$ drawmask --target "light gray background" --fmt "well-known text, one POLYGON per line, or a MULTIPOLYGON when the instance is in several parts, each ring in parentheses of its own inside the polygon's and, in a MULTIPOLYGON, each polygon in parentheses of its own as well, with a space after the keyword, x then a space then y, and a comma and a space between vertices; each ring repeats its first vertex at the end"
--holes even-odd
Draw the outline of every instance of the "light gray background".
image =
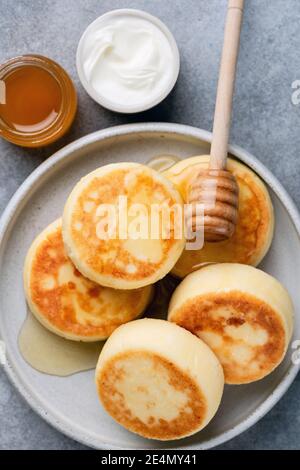
MULTIPOLYGON (((0 140, 0 213, 4 209, 11 196, 31 171, 56 150, 75 139, 93 131, 119 124, 140 121, 167 121, 187 124, 211 130, 226 5, 227 0, 0 0, 0 62, 17 55, 27 53, 39 53, 51 57, 65 67, 75 81, 79 97, 79 108, 76 120, 70 133, 57 143, 42 150, 32 150, 19 148, 0 140), (161 18, 169 27, 177 40, 181 55, 181 70, 177 86, 168 98, 159 106, 143 114, 123 116, 105 110, 91 100, 80 85, 75 68, 75 54, 78 41, 85 27, 98 16, 111 9, 128 7, 143 9, 161 18)), ((291 103, 292 82, 300 77, 300 0, 245 0, 246 4, 237 79, 231 140, 252 153, 274 172, 300 208, 300 105, 296 106, 291 103)), ((33 412, 13 388, 2 370, 0 370, 0 449, 80 449, 84 447, 57 432, 44 422, 33 412)), ((299 375, 286 395, 268 415, 248 431, 219 448, 226 449, 300 449, 300 380, 299 375)))

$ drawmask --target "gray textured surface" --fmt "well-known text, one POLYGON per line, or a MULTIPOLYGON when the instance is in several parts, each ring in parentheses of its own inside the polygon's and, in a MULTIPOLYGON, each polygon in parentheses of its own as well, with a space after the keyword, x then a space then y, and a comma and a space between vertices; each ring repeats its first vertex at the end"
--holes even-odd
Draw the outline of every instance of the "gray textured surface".
MULTIPOLYGON (((47 55, 62 64, 72 76, 77 86, 79 97, 79 109, 76 121, 70 133, 59 142, 42 150, 27 150, 16 147, 4 141, 0 140, 0 212, 4 209, 10 197, 30 172, 57 149, 69 142, 92 131, 118 124, 141 121, 171 121, 211 129, 217 78, 219 56, 221 47, 226 0, 30 0, 0 0, 0 62, 15 55, 32 52, 47 55), (102 109, 90 99, 79 84, 75 68, 75 53, 78 41, 85 27, 99 15, 111 9, 128 7, 141 8, 160 17, 170 28, 174 34, 181 52, 181 72, 177 86, 170 96, 158 107, 141 115, 121 116, 102 109)), ((241 43, 231 142, 246 148, 269 167, 283 184, 300 208, 300 157, 300 105, 296 106, 291 103, 292 82, 300 77, 300 0, 247 0, 241 43)), ((0 449, 79 449, 84 447, 56 432, 34 414, 10 385, 4 373, 0 369, 0 449)), ((300 410, 299 406, 300 376, 276 407, 254 427, 220 448, 224 449, 300 449, 300 410)))

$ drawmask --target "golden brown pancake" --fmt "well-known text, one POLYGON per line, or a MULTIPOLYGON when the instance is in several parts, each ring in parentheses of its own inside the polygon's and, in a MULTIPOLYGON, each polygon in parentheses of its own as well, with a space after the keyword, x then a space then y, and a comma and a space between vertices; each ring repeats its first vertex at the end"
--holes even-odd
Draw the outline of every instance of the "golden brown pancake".
POLYGON ((223 391, 224 379, 222 368, 214 354, 203 342, 187 331, 167 321, 154 319, 143 319, 132 322, 117 329, 108 340, 100 355, 96 371, 96 384, 100 400, 108 413, 120 424, 129 430, 147 438, 162 440, 178 439, 195 433, 207 425, 217 411, 223 391))
POLYGON ((188 275, 177 288, 172 296, 169 308, 168 319, 192 332, 208 344, 219 359, 224 369, 225 382, 231 384, 240 384, 252 382, 261 379, 273 371, 283 359, 292 334, 293 326, 293 306, 288 293, 285 289, 277 280, 260 270, 246 265, 225 263, 206 266, 188 275))
POLYGON ((31 311, 44 326, 53 332, 68 339, 86 341, 96 341, 105 339, 120 325, 140 316, 148 304, 152 296, 152 286, 129 291, 120 291, 100 286, 81 275, 66 254, 62 237, 61 219, 59 219, 47 227, 35 240, 29 250, 26 258, 24 270, 24 283, 26 297, 31 311))
POLYGON ((121 289, 131 289, 152 284, 166 275, 173 267, 183 250, 185 242, 182 229, 177 240, 175 215, 171 213, 170 236, 164 238, 161 230, 157 239, 153 239, 150 233, 151 224, 148 215, 144 215, 149 224, 149 229, 142 240, 138 233, 138 240, 131 235, 130 228, 135 218, 130 212, 133 204, 143 205, 149 215, 153 204, 166 204, 168 208, 172 208, 175 204, 182 208, 182 200, 179 193, 168 179, 148 167, 134 163, 118 163, 104 166, 87 175, 76 185, 68 199, 63 213, 63 237, 68 254, 80 272, 88 278, 105 286, 121 289), (115 234, 105 239, 99 238, 98 229, 103 220, 99 215, 99 209, 105 204, 113 205, 118 212, 120 206, 119 199, 120 195, 127 198, 127 209, 122 209, 122 214, 126 212, 128 228, 123 239, 119 234, 119 222, 117 221, 115 234))
MULTIPOLYGON (((232 159, 228 159, 228 170, 232 172, 237 180, 239 188, 239 209, 237 226, 234 235, 228 240, 216 243, 206 242, 200 251, 185 250, 171 272, 181 278, 205 264, 211 262, 229 262, 246 264, 257 266, 268 251, 273 237, 274 225, 273 207, 266 187, 260 178, 250 169, 243 164, 232 159)), ((185 202, 187 201, 187 195, 192 178, 197 174, 197 169, 206 168, 209 160, 208 156, 202 155, 186 159, 176 164, 164 173, 179 189, 185 202)))

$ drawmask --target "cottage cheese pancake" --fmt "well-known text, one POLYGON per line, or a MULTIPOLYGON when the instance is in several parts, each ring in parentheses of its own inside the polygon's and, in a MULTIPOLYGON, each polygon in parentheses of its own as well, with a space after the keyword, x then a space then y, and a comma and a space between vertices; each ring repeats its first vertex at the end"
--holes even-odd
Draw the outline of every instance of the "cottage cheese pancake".
POLYGON ((53 332, 68 339, 86 341, 96 341, 105 339, 120 325, 140 316, 152 298, 152 286, 129 291, 120 291, 100 286, 81 275, 66 254, 62 237, 61 220, 57 220, 45 229, 35 240, 29 250, 26 258, 24 270, 24 283, 26 297, 31 311, 44 326, 53 332))
POLYGON ((173 267, 183 250, 185 242, 183 235, 183 228, 178 230, 178 219, 173 208, 182 209, 182 200, 178 191, 168 179, 146 166, 134 163, 118 163, 102 167, 85 176, 74 188, 65 206, 63 217, 63 237, 68 254, 79 271, 84 275, 99 284, 118 289, 132 289, 151 284, 165 276, 173 267), (159 223, 152 224, 151 211, 155 206, 170 209, 171 219, 164 219, 164 211, 158 213, 159 223), (117 216, 111 230, 107 229, 112 219, 117 216), (107 206, 111 211, 109 217, 105 214, 107 206), (104 229, 105 238, 99 231, 99 227, 104 229), (157 230, 153 237, 151 230, 157 230))
POLYGON ((252 382, 261 379, 273 371, 283 359, 292 335, 293 325, 293 306, 288 293, 285 289, 276 279, 260 270, 250 266, 238 264, 222 263, 207 266, 188 275, 175 290, 169 306, 168 319, 192 332, 208 344, 218 357, 224 369, 226 383, 233 384, 240 384, 252 382))
MULTIPOLYGON (((227 262, 242 263, 257 266, 268 251, 273 237, 274 225, 273 207, 266 187, 259 177, 251 170, 243 164, 228 158, 228 169, 236 177, 239 188, 239 204, 238 221, 234 235, 228 240, 216 243, 206 242, 201 250, 195 251, 185 250, 173 269, 171 273, 182 278, 203 264, 210 262, 227 262)), ((174 165, 164 173, 177 187, 186 201, 189 188, 193 177, 200 168, 207 168, 210 156, 203 155, 186 159, 174 165)))
POLYGON ((96 384, 100 399, 107 412, 120 424, 129 430, 144 437, 161 440, 174 440, 193 434, 208 424, 218 409, 223 391, 224 380, 222 368, 215 355, 203 342, 187 331, 167 321, 154 319, 141 319, 119 327, 111 336, 101 352, 96 370, 96 384))

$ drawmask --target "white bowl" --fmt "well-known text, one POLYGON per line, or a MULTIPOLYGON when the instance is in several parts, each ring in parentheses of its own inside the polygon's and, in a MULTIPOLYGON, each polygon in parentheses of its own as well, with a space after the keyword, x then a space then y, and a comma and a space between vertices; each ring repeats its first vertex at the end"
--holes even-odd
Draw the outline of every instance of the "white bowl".
MULTIPOLYGON (((74 184, 84 175, 101 165, 122 161, 146 162, 155 155, 172 154, 183 158, 198 154, 208 154, 212 135, 203 130, 181 125, 161 123, 118 126, 88 135, 66 146, 44 162, 30 175, 18 190, 8 205, 0 222, 0 337, 6 345, 7 361, 4 367, 11 381, 35 411, 54 427, 71 437, 89 446, 101 449, 206 449, 220 444, 246 430, 271 409, 286 391, 298 372, 300 366, 293 363, 291 358, 294 351, 290 344, 284 362, 268 377, 252 384, 239 386, 226 386, 221 406, 211 423, 202 431, 191 437, 177 441, 163 442, 144 439, 128 432, 112 420, 100 406, 94 383, 94 371, 89 371, 62 378, 39 373, 25 362, 18 349, 18 335, 27 311, 23 289, 22 272, 25 255, 34 237, 46 226, 61 215, 66 198, 74 184)), ((254 157, 240 147, 230 146, 230 153, 252 168, 267 183, 274 206, 276 220, 275 235, 271 248, 260 267, 277 278, 288 288, 294 303, 296 313, 294 339, 300 338, 300 322, 297 314, 300 309, 299 282, 300 274, 300 218, 295 206, 277 179, 254 157)))
POLYGON ((135 113, 145 111, 153 107, 163 101, 172 90, 177 80, 180 67, 180 57, 178 48, 174 37, 165 24, 158 18, 144 11, 135 9, 117 9, 104 14, 99 17, 88 26, 82 35, 78 45, 76 56, 76 61, 77 71, 81 82, 87 93, 98 103, 109 110, 122 113, 135 113), (135 16, 144 19, 158 27, 167 39, 170 45, 173 57, 173 64, 167 64, 173 67, 172 74, 169 81, 156 97, 148 101, 144 100, 142 103, 133 105, 128 105, 121 103, 117 104, 106 96, 100 95, 87 80, 83 67, 82 58, 85 41, 86 38, 91 31, 109 19, 124 16, 135 16))

